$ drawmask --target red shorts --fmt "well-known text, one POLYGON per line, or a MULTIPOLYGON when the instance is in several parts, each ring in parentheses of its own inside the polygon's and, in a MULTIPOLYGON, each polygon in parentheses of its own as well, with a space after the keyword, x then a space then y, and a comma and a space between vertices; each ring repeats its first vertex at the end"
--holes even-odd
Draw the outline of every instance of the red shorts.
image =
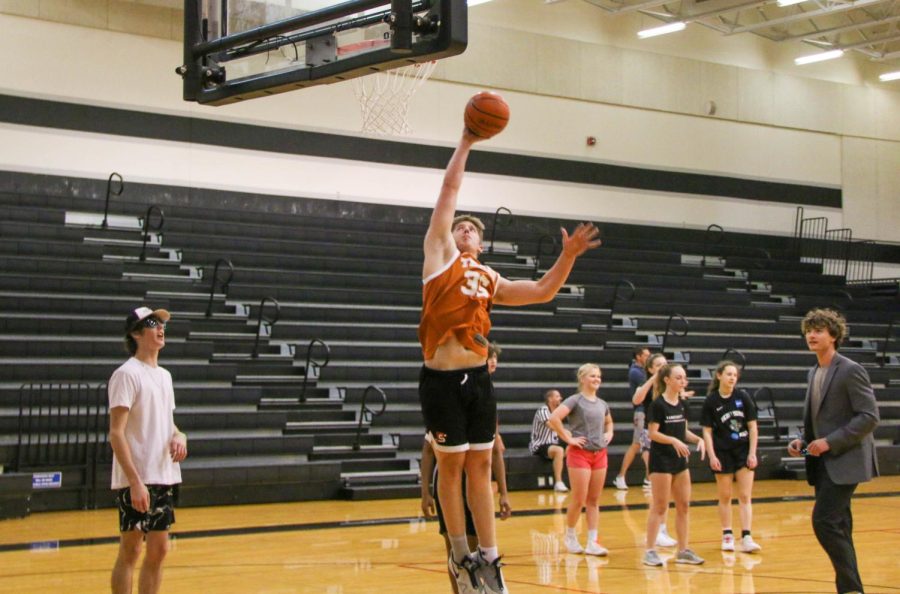
POLYGON ((606 469, 608 465, 607 449, 605 448, 599 451, 587 451, 579 447, 570 445, 566 450, 566 463, 568 468, 597 470, 606 469))

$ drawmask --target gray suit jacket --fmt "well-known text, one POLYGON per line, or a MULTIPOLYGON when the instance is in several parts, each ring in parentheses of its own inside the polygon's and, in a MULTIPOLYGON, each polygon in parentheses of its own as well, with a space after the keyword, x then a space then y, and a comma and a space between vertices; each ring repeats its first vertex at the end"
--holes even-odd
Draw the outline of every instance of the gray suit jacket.
MULTIPOLYGON (((816 420, 818 435, 813 434, 810 402, 812 382, 817 366, 812 367, 808 375, 808 386, 804 408, 804 435, 807 442, 824 437, 831 448, 821 457, 830 478, 836 484, 853 484, 868 481, 878 474, 877 458, 872 434, 879 421, 878 407, 868 374, 862 366, 837 352, 828 369, 823 385, 823 396, 816 420)), ((809 484, 814 484, 815 477, 808 472, 809 484)), ((811 462, 807 456, 807 469, 811 462)))

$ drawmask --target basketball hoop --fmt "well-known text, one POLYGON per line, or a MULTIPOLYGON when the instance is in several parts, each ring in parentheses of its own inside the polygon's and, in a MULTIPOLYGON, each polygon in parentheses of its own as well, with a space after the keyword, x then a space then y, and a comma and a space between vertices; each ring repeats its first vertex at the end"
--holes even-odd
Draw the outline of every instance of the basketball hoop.
MULTIPOLYGON (((436 61, 429 61, 363 76, 354 79, 354 93, 360 104, 363 132, 390 135, 406 135, 412 132, 408 119, 410 99, 435 70, 436 61)), ((338 56, 356 53, 380 45, 389 43, 389 41, 376 40, 350 44, 338 49, 338 56)))

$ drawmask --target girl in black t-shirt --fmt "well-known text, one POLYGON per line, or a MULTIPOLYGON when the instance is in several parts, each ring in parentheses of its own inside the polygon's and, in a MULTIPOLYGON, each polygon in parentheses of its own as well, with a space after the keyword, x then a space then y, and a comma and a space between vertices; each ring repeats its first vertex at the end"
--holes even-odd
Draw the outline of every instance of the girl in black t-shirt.
POLYGON ((690 451, 686 441, 697 445, 703 460, 705 446, 702 439, 688 430, 684 404, 681 396, 687 384, 685 369, 679 364, 666 364, 657 373, 653 400, 648 410, 647 419, 651 446, 649 463, 652 497, 647 526, 647 548, 643 560, 645 565, 658 566, 664 565, 654 547, 660 524, 663 520, 670 496, 675 499, 678 549, 675 559, 676 563, 700 564, 705 561, 688 548, 688 515, 691 492, 691 483, 687 463, 690 451))
POLYGON ((757 412, 752 398, 742 390, 734 390, 739 376, 739 368, 734 362, 725 360, 719 363, 709 387, 709 393, 703 405, 701 423, 710 466, 715 474, 717 483, 719 516, 723 532, 721 547, 723 551, 735 551, 735 541, 732 529, 732 481, 737 482, 737 487, 742 534, 738 547, 742 552, 753 553, 762 549, 751 537, 752 510, 751 495, 754 478, 754 470, 757 465, 757 445, 758 441, 757 412))

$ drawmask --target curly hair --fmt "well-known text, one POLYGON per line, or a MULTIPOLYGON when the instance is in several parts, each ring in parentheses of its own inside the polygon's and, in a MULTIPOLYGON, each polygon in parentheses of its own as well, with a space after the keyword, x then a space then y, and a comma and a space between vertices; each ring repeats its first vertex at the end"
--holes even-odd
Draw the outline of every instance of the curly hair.
POLYGON ((808 312, 801 323, 801 329, 804 336, 810 329, 825 329, 835 340, 835 349, 837 350, 842 342, 849 335, 845 318, 839 312, 826 308, 816 308, 808 312))

